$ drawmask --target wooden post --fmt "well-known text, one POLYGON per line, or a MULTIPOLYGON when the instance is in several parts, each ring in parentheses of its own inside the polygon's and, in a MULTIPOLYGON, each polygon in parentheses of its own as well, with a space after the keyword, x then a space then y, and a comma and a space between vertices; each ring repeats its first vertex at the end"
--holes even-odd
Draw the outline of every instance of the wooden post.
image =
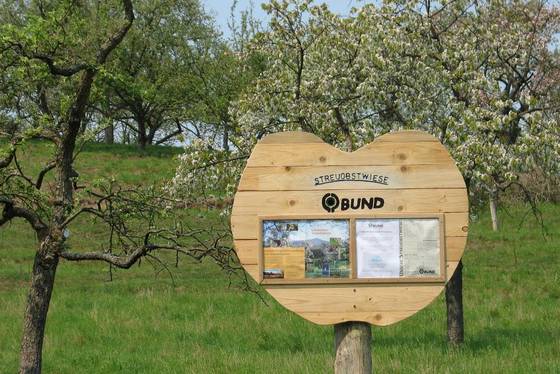
POLYGON ((462 261, 459 261, 458 267, 452 277, 446 285, 447 324, 447 329, 448 341, 451 345, 456 346, 462 344, 464 340, 463 300, 462 299, 462 261))
POLYGON ((334 325, 335 341, 335 350, 336 354, 335 361, 335 374, 372 374, 372 368, 371 339, 372 341, 371 326, 369 323, 361 322, 346 322, 334 325))

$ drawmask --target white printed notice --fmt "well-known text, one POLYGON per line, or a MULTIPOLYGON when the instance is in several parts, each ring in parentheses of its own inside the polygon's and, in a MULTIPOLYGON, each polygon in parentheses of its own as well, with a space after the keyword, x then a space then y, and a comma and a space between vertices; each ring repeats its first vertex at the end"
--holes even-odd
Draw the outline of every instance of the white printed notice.
POLYGON ((401 241, 402 263, 402 270, 401 274, 404 276, 440 276, 440 248, 439 241, 440 237, 439 226, 439 220, 435 219, 402 219, 401 226, 402 237, 401 241))
POLYGON ((356 239, 357 261, 357 274, 358 278, 395 277, 399 277, 400 271, 400 255, 399 220, 379 219, 373 220, 356 220, 356 239))
POLYGON ((387 278, 410 277, 440 277, 440 234, 439 219, 414 219, 356 219, 356 234, 357 274, 358 278, 387 278))

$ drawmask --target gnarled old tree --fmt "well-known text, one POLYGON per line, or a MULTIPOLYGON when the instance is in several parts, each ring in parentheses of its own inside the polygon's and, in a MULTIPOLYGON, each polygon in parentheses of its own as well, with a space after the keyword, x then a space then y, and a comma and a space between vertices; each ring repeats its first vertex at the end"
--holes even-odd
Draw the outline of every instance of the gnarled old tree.
POLYGON ((88 134, 80 131, 86 119, 86 110, 100 75, 107 74, 106 67, 111 54, 121 43, 133 25, 135 16, 131 0, 105 2, 85 1, 28 2, 2 1, 0 13, 0 67, 1 71, 0 108, 0 229, 14 219, 22 219, 28 222, 38 240, 25 312, 21 350, 20 373, 37 373, 41 371, 42 348, 48 309, 55 282, 56 269, 62 261, 103 261, 118 268, 129 268, 142 258, 157 260, 156 254, 162 251, 172 251, 196 257, 210 256, 225 267, 229 267, 231 250, 221 243, 221 233, 211 245, 202 245, 199 237, 204 232, 173 221, 173 217, 163 207, 171 203, 157 186, 129 188, 114 181, 89 183, 79 178, 79 170, 75 170, 75 161, 88 134), (100 249, 91 249, 83 242, 79 248, 68 238, 71 226, 90 216, 106 228, 107 245, 100 249), (22 148, 31 137, 52 143, 52 159, 35 175, 29 175, 18 160, 22 148))

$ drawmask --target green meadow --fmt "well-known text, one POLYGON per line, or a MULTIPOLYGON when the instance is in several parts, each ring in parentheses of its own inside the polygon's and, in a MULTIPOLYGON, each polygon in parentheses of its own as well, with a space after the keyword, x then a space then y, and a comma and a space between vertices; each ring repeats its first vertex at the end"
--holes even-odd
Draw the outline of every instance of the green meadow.
MULTIPOLYGON (((333 328, 310 323, 284 309, 264 293, 261 298, 229 283, 229 278, 211 261, 199 263, 183 258, 175 268, 174 257, 169 259, 174 280, 164 272, 158 273, 145 261, 129 270, 113 270, 113 280, 109 281, 107 265, 99 263, 60 263, 48 318, 43 359, 43 373, 327 373, 332 371, 334 357, 333 328)), ((432 304, 409 319, 388 327, 373 327, 373 353, 374 371, 383 373, 560 373, 560 207, 550 204, 540 205, 548 231, 546 239, 540 226, 525 207, 511 206, 499 211, 503 226, 499 232, 492 232, 486 209, 481 210, 471 223, 468 243, 464 258, 464 294, 466 339, 463 347, 452 349, 446 343, 445 299, 442 294, 432 304)), ((33 234, 23 222, 17 221, 0 230, 0 373, 16 373, 19 362, 19 346, 27 287, 35 246, 33 234)), ((141 154, 134 146, 86 145, 75 167, 82 177, 115 177, 131 185, 162 180, 173 175, 178 149, 162 147, 149 148, 141 154)), ((40 169, 50 149, 45 143, 34 143, 21 158, 22 164, 31 171, 40 169)), ((93 248, 100 241, 99 228, 91 222, 84 222, 73 235, 76 244, 93 248)))

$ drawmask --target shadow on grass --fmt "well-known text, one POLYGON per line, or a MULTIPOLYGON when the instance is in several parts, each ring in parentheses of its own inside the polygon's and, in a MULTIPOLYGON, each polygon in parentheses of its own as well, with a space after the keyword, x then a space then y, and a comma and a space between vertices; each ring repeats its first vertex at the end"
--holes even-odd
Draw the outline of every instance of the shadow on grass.
POLYGON ((560 335, 560 330, 556 329, 549 329, 542 327, 522 326, 518 325, 510 328, 494 327, 487 328, 480 332, 474 333, 469 333, 468 326, 466 332, 467 335, 464 344, 458 347, 453 347, 448 344, 445 329, 438 333, 434 331, 424 332, 422 334, 405 336, 401 333, 388 335, 380 334, 376 337, 374 332, 373 341, 373 350, 380 349, 397 350, 403 352, 409 351, 412 348, 423 347, 429 349, 435 349, 443 353, 452 352, 456 352, 476 354, 491 350, 498 352, 509 353, 513 351, 515 346, 524 345, 535 347, 551 345, 560 335))
POLYGON ((467 337, 464 347, 461 349, 476 353, 492 349, 507 352, 511 352, 513 347, 520 344, 524 344, 531 346, 539 345, 544 346, 548 345, 555 341, 560 334, 560 331, 552 329, 547 329, 543 327, 534 327, 518 325, 510 328, 491 327, 480 333, 471 335, 467 337))

